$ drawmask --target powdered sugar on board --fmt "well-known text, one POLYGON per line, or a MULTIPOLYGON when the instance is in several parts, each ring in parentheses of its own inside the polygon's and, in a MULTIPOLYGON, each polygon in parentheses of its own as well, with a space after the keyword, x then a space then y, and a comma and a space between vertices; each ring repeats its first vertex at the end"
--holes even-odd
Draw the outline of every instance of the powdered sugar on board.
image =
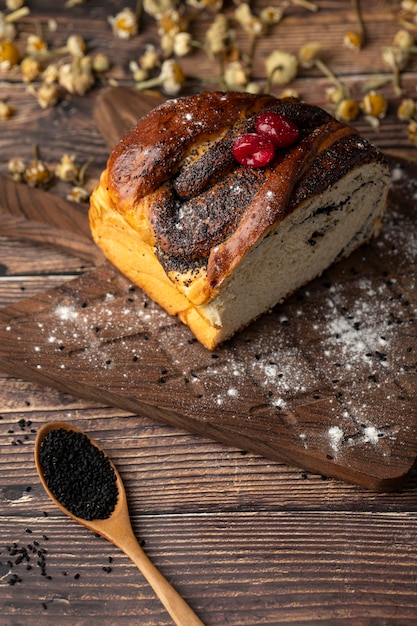
MULTIPOLYGON (((401 460, 401 469, 417 457, 417 422, 416 244, 417 222, 414 209, 417 181, 410 182, 399 166, 394 171, 393 192, 382 236, 333 268, 211 354, 194 340, 189 330, 159 308, 108 265, 37 298, 34 305, 19 305, 0 331, 0 364, 22 362, 29 369, 44 375, 52 384, 55 380, 87 394, 90 389, 105 391, 117 405, 142 410, 144 405, 173 413, 172 421, 241 446, 273 456, 291 459, 305 467, 323 468, 325 472, 349 477, 349 469, 361 465, 360 472, 377 467, 380 476, 401 460), (397 185, 408 190, 398 200, 397 185)), ((359 480, 354 472, 350 479, 359 480)))

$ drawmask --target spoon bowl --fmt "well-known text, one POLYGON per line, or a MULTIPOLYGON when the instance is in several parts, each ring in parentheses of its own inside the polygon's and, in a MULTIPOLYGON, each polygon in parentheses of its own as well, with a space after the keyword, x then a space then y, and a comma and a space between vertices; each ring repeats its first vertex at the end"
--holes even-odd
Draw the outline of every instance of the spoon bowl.
POLYGON ((113 462, 93 439, 77 428, 61 422, 53 422, 44 425, 38 432, 35 443, 35 460, 36 468, 43 486, 50 498, 61 511, 71 518, 94 532, 99 534, 125 553, 138 568, 146 579, 177 626, 204 626, 203 622, 199 619, 186 602, 158 570, 141 547, 132 529, 125 488, 119 473, 113 462), (55 496, 50 489, 46 481, 40 457, 41 444, 45 436, 50 432, 59 429, 80 433, 86 436, 91 444, 104 453, 107 460, 114 470, 118 495, 117 502, 110 516, 105 519, 86 520, 71 513, 55 496))

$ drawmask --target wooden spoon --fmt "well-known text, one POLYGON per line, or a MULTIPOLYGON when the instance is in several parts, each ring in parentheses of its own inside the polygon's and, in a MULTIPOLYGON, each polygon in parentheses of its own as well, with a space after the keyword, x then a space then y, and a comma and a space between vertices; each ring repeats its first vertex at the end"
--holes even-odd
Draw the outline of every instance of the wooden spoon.
MULTIPOLYGON (((77 432, 83 432, 76 428, 60 422, 53 422, 43 426, 38 432, 35 444, 35 459, 36 467, 42 483, 47 493, 60 510, 76 521, 102 536, 124 552, 138 568, 151 586, 173 620, 179 626, 204 626, 200 619, 194 613, 186 602, 157 569, 140 546, 133 532, 130 519, 125 489, 121 478, 115 466, 110 458, 106 456, 115 473, 118 492, 118 498, 116 506, 108 519, 86 520, 76 516, 66 509, 56 498, 47 485, 40 459, 41 442, 47 433, 53 430, 60 429, 77 432)), ((94 440, 86 435, 95 448, 101 449, 94 440)))

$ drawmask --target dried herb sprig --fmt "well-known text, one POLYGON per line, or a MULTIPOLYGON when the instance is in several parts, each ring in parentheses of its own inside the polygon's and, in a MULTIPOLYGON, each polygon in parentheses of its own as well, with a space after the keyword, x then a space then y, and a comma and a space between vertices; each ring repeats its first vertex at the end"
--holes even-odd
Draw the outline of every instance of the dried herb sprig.
POLYGON ((362 48, 366 43, 367 35, 365 22, 363 16, 361 7, 360 0, 352 0, 352 6, 353 12, 356 18, 357 24, 357 29, 355 32, 351 32, 347 33, 353 46, 355 46, 355 41, 358 49, 362 48))

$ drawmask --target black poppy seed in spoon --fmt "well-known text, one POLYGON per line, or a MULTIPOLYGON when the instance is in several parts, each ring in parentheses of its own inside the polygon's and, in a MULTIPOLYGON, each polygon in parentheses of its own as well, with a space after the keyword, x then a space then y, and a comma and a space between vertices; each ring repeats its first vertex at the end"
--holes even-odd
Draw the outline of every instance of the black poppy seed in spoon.
POLYGON ((48 432, 42 440, 39 453, 39 458, 47 486, 58 501, 72 514, 85 520, 106 519, 110 516, 116 505, 118 497, 118 492, 115 473, 109 460, 102 450, 93 445, 87 436, 80 432, 58 428, 48 432))

